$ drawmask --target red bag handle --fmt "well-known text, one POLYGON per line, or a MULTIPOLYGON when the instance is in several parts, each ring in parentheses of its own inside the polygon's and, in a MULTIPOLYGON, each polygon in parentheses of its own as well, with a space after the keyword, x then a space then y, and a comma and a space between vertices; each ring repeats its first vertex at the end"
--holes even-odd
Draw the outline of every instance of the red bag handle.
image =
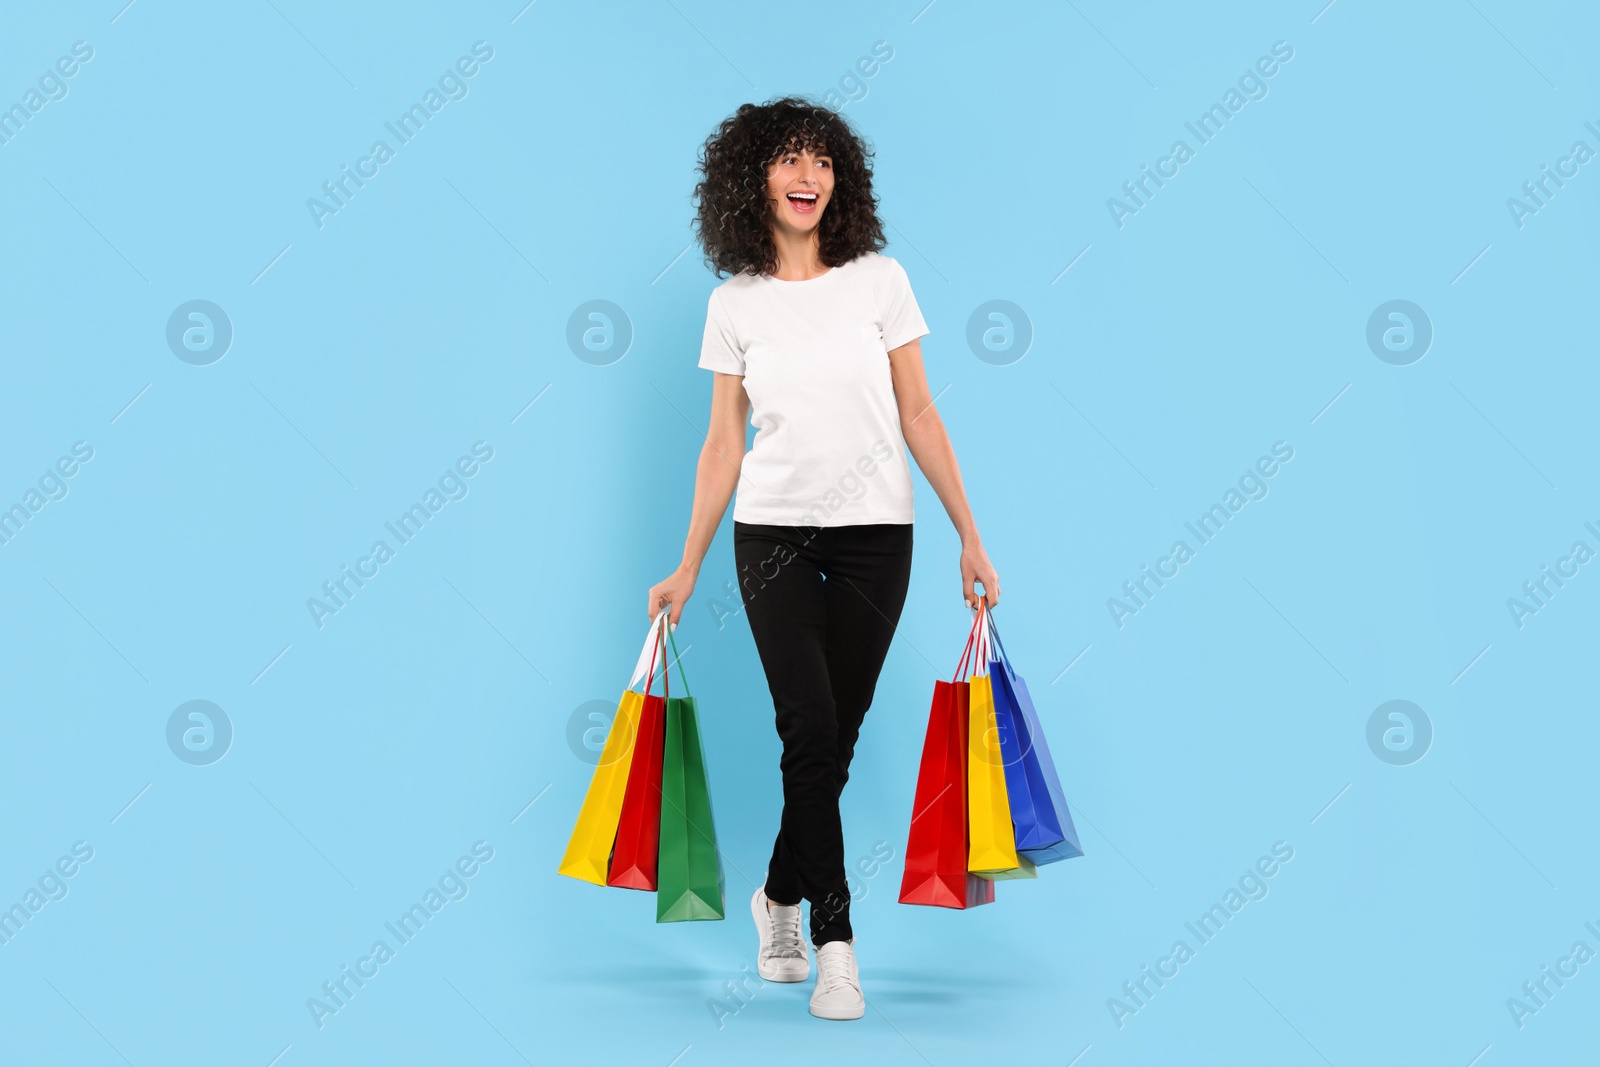
POLYGON ((966 646, 956 670, 954 681, 959 681, 968 660, 969 653, 973 650, 974 642, 979 632, 980 624, 984 619, 986 604, 986 600, 980 600, 979 608, 975 613, 973 623, 966 646))

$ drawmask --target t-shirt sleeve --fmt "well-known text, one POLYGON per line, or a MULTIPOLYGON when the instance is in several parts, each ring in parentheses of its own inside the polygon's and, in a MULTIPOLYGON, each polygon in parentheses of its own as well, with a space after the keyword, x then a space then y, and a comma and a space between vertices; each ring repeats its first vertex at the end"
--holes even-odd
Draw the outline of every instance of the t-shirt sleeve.
POLYGON ((743 376, 745 371, 742 347, 739 343, 718 291, 714 288, 709 298, 700 359, 698 363, 699 367, 725 373, 743 376))
POLYGON ((883 320, 882 331, 886 350, 891 351, 915 339, 930 333, 913 293, 907 273, 897 260, 885 256, 889 267, 883 289, 880 295, 883 320))

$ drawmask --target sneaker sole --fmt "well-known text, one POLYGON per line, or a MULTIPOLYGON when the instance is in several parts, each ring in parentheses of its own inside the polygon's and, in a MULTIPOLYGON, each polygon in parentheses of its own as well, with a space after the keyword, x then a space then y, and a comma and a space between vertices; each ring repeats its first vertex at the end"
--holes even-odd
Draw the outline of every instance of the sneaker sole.
POLYGON ((864 1016, 865 1008, 864 1003, 861 1007, 850 1009, 819 1009, 813 1005, 810 1009, 811 1014, 819 1018, 839 1021, 859 1019, 864 1016))
POLYGON ((788 965, 781 963, 763 964, 759 958, 762 925, 770 920, 761 914, 764 905, 759 892, 752 897, 751 906, 752 917, 756 924, 758 935, 758 950, 757 973, 765 981, 781 983, 799 983, 809 979, 811 971, 810 950, 802 940, 802 949, 806 954, 803 970, 798 965, 799 961, 789 961, 788 965))
POLYGON ((809 977, 809 962, 805 971, 766 971, 758 964, 757 973, 765 981, 791 984, 805 982, 809 977))

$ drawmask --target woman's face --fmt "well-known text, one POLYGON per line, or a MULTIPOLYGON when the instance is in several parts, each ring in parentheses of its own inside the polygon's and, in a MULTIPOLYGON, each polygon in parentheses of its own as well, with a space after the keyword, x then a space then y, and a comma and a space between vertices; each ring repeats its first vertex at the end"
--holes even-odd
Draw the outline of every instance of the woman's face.
POLYGON ((803 151, 785 151, 767 166, 767 195, 773 206, 775 225, 798 236, 814 232, 835 186, 831 158, 825 152, 817 154, 808 149, 803 151))

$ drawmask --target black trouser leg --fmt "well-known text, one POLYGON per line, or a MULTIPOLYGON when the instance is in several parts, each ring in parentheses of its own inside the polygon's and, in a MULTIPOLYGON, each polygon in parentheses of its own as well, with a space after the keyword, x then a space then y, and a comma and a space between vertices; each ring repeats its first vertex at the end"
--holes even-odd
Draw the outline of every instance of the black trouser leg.
POLYGON ((743 602, 768 681, 781 740, 784 810, 768 869, 767 894, 778 903, 810 900, 812 944, 852 938, 838 801, 849 775, 849 763, 907 595, 912 553, 912 524, 885 524, 816 528, 735 523, 735 554, 743 602))

